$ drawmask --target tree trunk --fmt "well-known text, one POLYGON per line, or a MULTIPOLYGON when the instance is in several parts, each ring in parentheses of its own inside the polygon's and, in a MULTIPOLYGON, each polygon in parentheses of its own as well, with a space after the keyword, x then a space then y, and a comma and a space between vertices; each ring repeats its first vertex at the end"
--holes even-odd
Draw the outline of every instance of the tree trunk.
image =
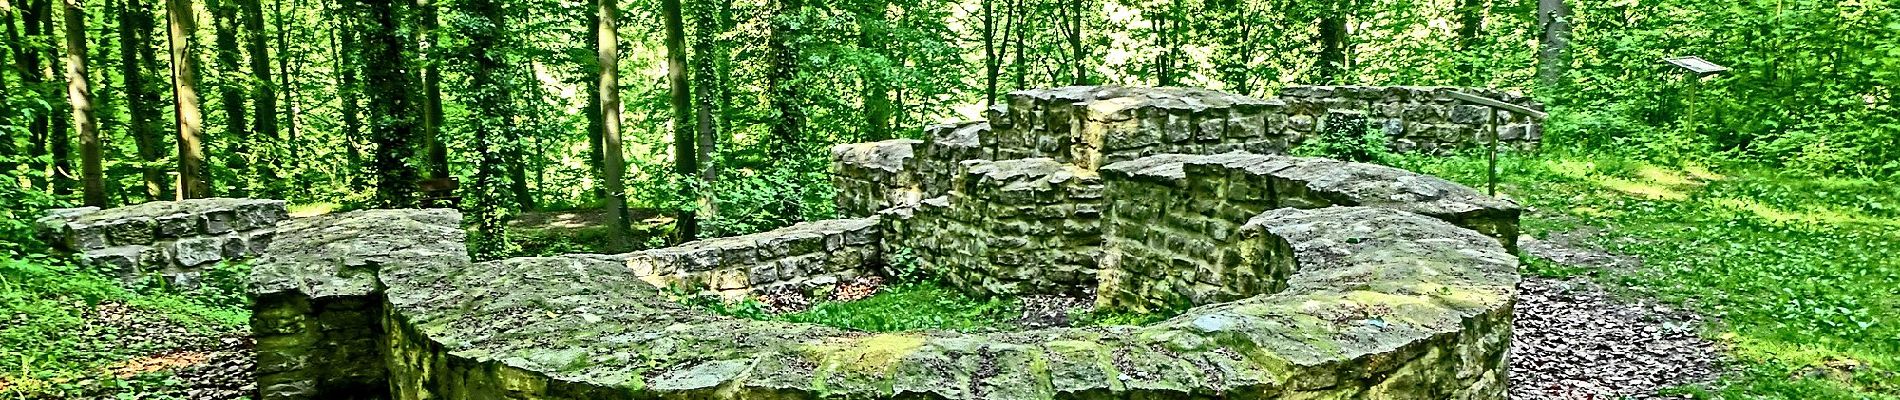
MULTIPOLYGON (((0 0, 0 24, 4 24, 6 44, 5 49, 10 59, 17 63, 21 60, 20 56, 23 52, 21 48, 24 44, 19 37, 18 32, 15 26, 14 9, 9 0, 0 0)), ((18 169, 18 163, 14 160, 19 151, 18 146, 14 137, 10 136, 0 141, 0 179, 13 179, 8 174, 18 169)), ((13 93, 6 80, 5 73, 0 70, 0 105, 9 105, 10 98, 6 94, 13 93)), ((0 110, 0 126, 13 126, 12 115, 18 111, 9 108, 5 110, 0 110)))
POLYGON ((1069 11, 1072 15, 1070 26, 1069 44, 1071 48, 1073 73, 1071 84, 1076 85, 1088 85, 1088 80, 1084 61, 1087 55, 1083 42, 1085 25, 1085 16, 1090 15, 1084 11, 1084 0, 1071 0, 1071 6, 1069 11))
MULTIPOLYGON (((892 105, 890 95, 889 68, 896 68, 897 63, 884 65, 860 65, 860 77, 863 82, 863 102, 866 130, 866 139, 873 141, 892 139, 891 126, 892 105)), ((884 35, 885 1, 874 1, 859 15, 860 27, 857 43, 861 49, 875 55, 888 56, 884 35)))
POLYGON ((1341 78, 1346 65, 1346 52, 1344 43, 1346 32, 1346 19, 1344 7, 1338 4, 1344 0, 1329 0, 1327 9, 1323 11, 1319 24, 1319 39, 1321 46, 1317 68, 1318 84, 1330 84, 1341 78))
POLYGON ((513 138, 514 99, 504 58, 509 44, 503 6, 498 0, 468 0, 459 4, 475 20, 458 30, 467 37, 468 49, 457 56, 468 67, 470 83, 465 91, 472 113, 469 127, 474 153, 478 156, 473 184, 468 187, 475 204, 469 209, 476 222, 478 234, 473 243, 478 256, 492 256, 507 248, 505 229, 509 213, 502 191, 503 186, 521 187, 526 183, 520 171, 519 149, 523 144, 513 138))
POLYGON ((421 28, 417 32, 417 44, 423 47, 418 53, 423 59, 422 65, 423 87, 424 94, 422 116, 423 136, 428 157, 428 166, 431 178, 442 179, 450 177, 447 151, 441 132, 442 117, 440 63, 441 56, 438 41, 439 22, 437 6, 433 0, 416 0, 415 4, 420 14, 421 28))
POLYGON ((67 94, 74 126, 79 130, 81 139, 83 190, 84 205, 103 208, 107 206, 102 169, 102 154, 98 127, 93 108, 93 96, 89 81, 86 52, 87 48, 84 4, 79 0, 64 0, 64 26, 66 61, 67 94))
POLYGON ((631 232, 624 187, 622 180, 626 169, 622 153, 621 124, 621 102, 618 81, 618 71, 617 0, 595 0, 597 17, 595 29, 598 42, 597 55, 600 70, 597 85, 600 96, 602 126, 603 174, 606 186, 608 205, 613 231, 612 245, 619 247, 629 246, 631 232))
POLYGON ((122 25, 119 34, 120 69, 126 92, 125 98, 128 113, 127 132, 134 141, 138 155, 143 163, 141 169, 146 199, 156 201, 168 195, 164 172, 157 163, 164 152, 157 125, 159 117, 159 94, 147 79, 148 72, 156 70, 155 55, 151 46, 146 44, 151 42, 150 32, 155 26, 149 7, 140 0, 125 0, 118 5, 122 25))
MULTIPOLYGON (((801 55, 798 43, 805 0, 776 0, 777 7, 769 42, 770 65, 767 74, 768 98, 779 119, 772 124, 773 145, 770 150, 772 158, 786 164, 795 172, 802 168, 803 128, 806 116, 802 106, 802 92, 798 81, 801 55)), ((779 215, 783 220, 794 222, 802 220, 802 190, 795 174, 789 174, 778 200, 780 204, 779 215)))
POLYGON ((172 73, 175 115, 178 135, 178 150, 180 166, 176 193, 179 200, 210 197, 210 190, 205 169, 205 156, 203 152, 203 122, 198 91, 198 69, 193 38, 196 23, 191 0, 167 0, 169 25, 168 33, 173 69, 172 73))
MULTIPOLYGON (((298 159, 301 146, 297 145, 299 130, 296 109, 296 86, 291 83, 291 77, 297 75, 291 72, 288 60, 297 56, 287 42, 288 30, 285 24, 286 17, 282 10, 282 0, 275 0, 273 4, 273 14, 276 19, 277 43, 281 53, 276 57, 278 75, 281 79, 281 83, 273 87, 273 92, 277 89, 283 89, 283 117, 288 119, 282 126, 287 130, 286 139, 291 160, 298 159)), ((270 112, 260 112, 260 114, 268 114, 272 122, 272 131, 266 132, 271 138, 276 139, 277 114, 270 112)), ((265 169, 268 179, 276 179, 275 168, 265 169)), ((276 152, 268 153, 274 157, 276 152)), ((271 98, 276 99, 275 92, 271 98)), ((302 5, 300 0, 298 6, 302 5)))
POLYGON ((999 76, 1000 62, 997 53, 995 39, 996 32, 993 0, 980 0, 982 9, 981 22, 981 33, 984 49, 985 85, 985 108, 994 107, 998 95, 997 90, 999 76))
MULTIPOLYGON (((279 138, 276 85, 272 75, 269 49, 260 0, 223 0, 241 2, 242 22, 246 36, 245 43, 249 56, 249 68, 252 76, 251 107, 255 117, 249 140, 263 143, 264 151, 255 151, 247 155, 259 162, 255 169, 259 176, 254 178, 267 189, 280 185, 277 180, 269 143, 279 138)), ((275 190, 266 190, 265 193, 275 193, 275 190)))
MULTIPOLYGON (((661 4, 669 86, 674 150, 675 173, 689 178, 699 172, 697 153, 694 149, 696 143, 695 132, 690 123, 692 106, 684 40, 684 27, 680 0, 661 0, 661 4)), ((687 209, 679 212, 675 232, 681 242, 695 240, 698 235, 698 221, 694 211, 687 209)), ((681 198, 697 198, 691 185, 682 186, 681 198)))
MULTIPOLYGON (((590 185, 596 199, 607 200, 607 192, 604 185, 605 180, 603 134, 604 125, 600 89, 600 68, 596 66, 591 70, 582 72, 589 81, 597 84, 587 86, 588 103, 583 113, 588 122, 587 131, 589 143, 589 168, 595 183, 590 185)), ((598 31, 599 19, 598 6, 589 6, 593 9, 588 14, 588 26, 595 34, 586 35, 588 48, 598 50, 600 46, 598 31)))
POLYGON ((418 123, 416 105, 411 97, 415 86, 406 70, 409 61, 404 57, 406 38, 401 35, 401 15, 394 0, 361 0, 367 24, 360 30, 366 35, 361 44, 364 80, 368 95, 369 126, 376 148, 371 166, 376 175, 377 201, 381 207, 406 208, 415 206, 416 183, 419 173, 410 161, 414 151, 418 123))
MULTIPOLYGON (((362 165, 362 154, 357 141, 363 137, 361 115, 359 74, 361 70, 360 61, 357 57, 360 50, 358 43, 356 28, 360 10, 354 6, 354 0, 338 0, 338 17, 334 19, 334 33, 338 42, 335 55, 336 65, 332 70, 336 75, 337 94, 339 99, 345 149, 348 164, 352 169, 362 165)), ((353 170, 350 174, 349 186, 360 189, 365 187, 364 174, 353 170)))
POLYGON ((1538 55, 1539 66, 1537 71, 1539 83, 1544 86, 1554 86, 1561 83, 1570 63, 1568 49, 1571 33, 1571 9, 1565 0, 1538 0, 1539 21, 1542 28, 1542 38, 1538 55))
POLYGON ((1465 80, 1466 84, 1477 84, 1475 55, 1470 52, 1478 46, 1484 18, 1486 5, 1484 0, 1459 0, 1457 11, 1460 22, 1458 33, 1458 48, 1460 55, 1460 65, 1461 79, 1465 80))
MULTIPOLYGON (((246 108, 247 93, 244 82, 234 78, 242 75, 231 73, 227 74, 217 74, 221 107, 225 117, 225 132, 227 148, 224 155, 225 165, 235 177, 227 184, 233 195, 239 197, 247 197, 255 178, 251 175, 250 142, 255 140, 247 121, 246 108)), ((239 29, 237 20, 238 6, 232 2, 253 0, 208 0, 206 4, 213 12, 216 48, 216 67, 218 71, 239 71, 240 52, 238 42, 239 29)))
POLYGON ((727 61, 725 49, 714 40, 726 31, 722 22, 720 10, 727 7, 727 0, 708 0, 694 3, 693 14, 694 23, 692 73, 694 84, 701 89, 695 92, 695 119, 697 134, 696 156, 700 168, 698 172, 702 187, 698 197, 699 214, 714 219, 718 218, 715 184, 717 178, 717 172, 713 157, 724 115, 715 112, 715 102, 720 102, 724 97, 724 86, 719 74, 720 66, 727 61))

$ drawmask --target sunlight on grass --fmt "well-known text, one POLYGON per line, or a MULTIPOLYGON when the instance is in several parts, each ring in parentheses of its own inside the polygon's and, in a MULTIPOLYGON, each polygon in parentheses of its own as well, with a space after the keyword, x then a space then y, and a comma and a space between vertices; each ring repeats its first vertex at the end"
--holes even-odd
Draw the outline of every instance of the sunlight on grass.
POLYGON ((336 211, 340 206, 339 204, 330 202, 320 202, 318 203, 292 204, 287 206, 289 216, 293 218, 302 218, 328 214, 336 211))

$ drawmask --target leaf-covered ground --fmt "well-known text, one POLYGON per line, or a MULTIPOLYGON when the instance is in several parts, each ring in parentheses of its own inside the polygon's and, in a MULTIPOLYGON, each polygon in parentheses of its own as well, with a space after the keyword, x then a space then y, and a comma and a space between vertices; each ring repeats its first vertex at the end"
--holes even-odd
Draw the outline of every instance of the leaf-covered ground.
MULTIPOLYGON (((1900 399, 1900 211, 1900 185, 1872 180, 1798 175, 1763 169, 1710 170, 1697 167, 1669 167, 1616 157, 1556 153, 1537 156, 1505 156, 1500 160, 1501 192, 1532 208, 1523 221, 1528 235, 1541 236, 1584 230, 1600 231, 1595 243, 1615 253, 1640 258, 1641 268, 1582 269, 1533 264, 1532 273, 1549 276, 1585 275, 1628 298, 1651 298, 1698 313, 1711 320, 1702 334, 1730 349, 1738 365, 1711 386, 1680 389, 1703 398, 1748 399, 1900 399)), ((1480 187, 1486 183, 1484 158, 1474 156, 1434 158, 1407 157, 1394 164, 1480 187)))

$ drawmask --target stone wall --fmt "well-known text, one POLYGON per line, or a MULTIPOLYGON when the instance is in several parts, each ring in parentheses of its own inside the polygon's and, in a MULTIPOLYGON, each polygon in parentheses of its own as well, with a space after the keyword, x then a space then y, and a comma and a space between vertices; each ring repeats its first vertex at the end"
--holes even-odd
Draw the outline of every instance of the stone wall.
MULTIPOLYGON (((866 217, 888 207, 914 205, 918 200, 947 195, 961 161, 1045 157, 1093 171, 1104 165, 1159 154, 1218 154, 1239 151, 1257 154, 1282 154, 1317 134, 1332 121, 1352 121, 1385 130, 1397 151, 1435 151, 1487 143, 1491 108, 1454 102, 1447 93, 1457 90, 1539 110, 1543 106, 1515 93, 1479 88, 1348 86, 1291 86, 1282 90, 1278 98, 1260 99, 1203 89, 1076 86, 1010 92, 1004 102, 987 112, 987 120, 934 126, 926 129, 926 139, 840 145, 832 149, 834 181, 840 189, 836 200, 842 216, 866 217)), ((1534 147, 1541 136, 1542 124, 1522 115, 1504 113, 1498 131, 1505 144, 1523 148, 1534 147)))
POLYGON ((139 284, 148 276, 157 275, 175 287, 194 287, 203 268, 220 261, 243 259, 259 254, 270 244, 276 223, 287 218, 285 201, 221 198, 208 198, 179 201, 155 202, 102 210, 92 207, 52 210, 37 222, 39 235, 58 250, 75 254, 81 262, 109 276, 116 276, 129 285, 139 284))
POLYGON ((658 287, 736 298, 785 286, 796 288, 830 284, 867 274, 882 266, 879 244, 878 217, 815 221, 755 234, 698 240, 671 247, 614 255, 576 255, 618 262, 626 266, 640 279, 658 287))
POLYGON ((1079 294, 1093 286, 1102 239, 1099 221, 1104 205, 1101 179, 1096 173, 1045 158, 1034 158, 993 162, 978 160, 967 161, 951 195, 928 200, 897 215, 886 215, 885 231, 892 239, 885 251, 902 253, 924 271, 976 294, 995 295, 1070 293, 1079 294))
POLYGON ((389 399, 385 357, 391 356, 385 345, 383 279, 427 272, 434 274, 465 268, 469 263, 459 212, 448 209, 422 210, 367 210, 290 220, 280 225, 277 238, 253 267, 250 288, 252 307, 251 327, 257 354, 256 372, 260 399, 389 399))
POLYGON ((1161 155, 1108 165, 1101 171, 1107 181, 1107 196, 1119 202, 1109 209, 1104 221, 1106 246, 1097 294, 1097 308, 1144 312, 1162 312, 1275 292, 1284 288, 1286 278, 1292 271, 1291 251, 1284 242, 1257 232, 1244 232, 1240 228, 1249 218, 1279 206, 1272 194, 1271 184, 1262 178, 1229 180, 1224 176, 1191 176, 1181 167, 1197 156, 1161 155))
MULTIPOLYGON (((805 324, 734 319, 676 305, 621 264, 592 257, 534 257, 479 263, 415 249, 462 242, 450 219, 418 216, 355 214, 317 221, 332 225, 296 229, 295 242, 330 243, 345 251, 327 262, 259 264, 272 278, 259 283, 298 282, 311 293, 366 295, 384 303, 376 328, 382 357, 323 361, 329 364, 349 361, 388 380, 383 387, 316 386, 311 391, 266 393, 265 398, 532 399, 723 399, 920 398, 1021 400, 1163 398, 1503 400, 1516 258, 1480 235, 1428 217, 1386 208, 1331 207, 1311 210, 1279 209, 1252 218, 1243 229, 1287 243, 1297 264, 1282 290, 1233 302, 1213 304, 1149 326, 1046 329, 1012 333, 903 332, 871 334, 805 324), (370 217, 397 224, 379 227, 355 222, 370 217), (350 266, 349 259, 381 260, 350 266)), ((260 340, 259 353, 333 351, 329 341, 290 351, 260 340)), ((314 249, 298 245, 280 250, 303 255, 314 249)))
POLYGON ((1275 98, 1284 103, 1289 127, 1303 137, 1319 132, 1328 114, 1341 113, 1363 115, 1367 123, 1385 133, 1393 150, 1433 152, 1488 144, 1491 130, 1494 125, 1500 142, 1510 147, 1533 148, 1541 141, 1542 124, 1524 115, 1498 111, 1499 124, 1492 124, 1493 109, 1452 99, 1447 93, 1458 91, 1542 111, 1542 105, 1518 93, 1481 88, 1392 86, 1308 86, 1296 85, 1281 89, 1275 98))

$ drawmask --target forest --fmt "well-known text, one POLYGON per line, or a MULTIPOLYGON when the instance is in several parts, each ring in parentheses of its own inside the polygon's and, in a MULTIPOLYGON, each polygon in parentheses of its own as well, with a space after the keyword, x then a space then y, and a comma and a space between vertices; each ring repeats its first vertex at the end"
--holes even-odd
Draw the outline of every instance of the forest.
MULTIPOLYGON (((1015 90, 1076 85, 1204 88, 1264 98, 1289 85, 1464 86, 1514 90, 1547 106, 1541 148, 1499 155, 1504 194, 1526 205, 1526 233, 1538 237, 1591 230, 1590 245, 1642 259, 1651 267, 1600 271, 1530 260, 1527 275, 1601 282, 1613 291, 1701 313, 1711 321, 1699 334, 1725 346, 1730 372, 1662 390, 1700 398, 1900 398, 1900 167, 1900 5, 1888 0, 687 0, 644 2, 540 0, 0 0, 0 255, 0 398, 74 398, 163 393, 139 398, 219 398, 156 367, 124 374, 123 361, 153 354, 64 331, 145 337, 100 321, 107 305, 180 322, 189 337, 216 342, 244 324, 241 268, 192 292, 157 287, 124 291, 54 252, 32 231, 43 209, 220 197, 286 200, 292 217, 365 209, 450 206, 461 210, 475 260, 575 252, 622 252, 759 232, 835 216, 829 154, 832 145, 922 136, 929 125, 976 119, 1015 90), (1703 76, 1662 61, 1695 55, 1729 69, 1703 76)), ((1462 150, 1453 154, 1386 154, 1380 162, 1482 187, 1485 154, 1462 150)), ((981 301, 933 300, 930 307, 1007 307, 981 301)), ((926 285, 902 296, 952 296, 926 285)))

